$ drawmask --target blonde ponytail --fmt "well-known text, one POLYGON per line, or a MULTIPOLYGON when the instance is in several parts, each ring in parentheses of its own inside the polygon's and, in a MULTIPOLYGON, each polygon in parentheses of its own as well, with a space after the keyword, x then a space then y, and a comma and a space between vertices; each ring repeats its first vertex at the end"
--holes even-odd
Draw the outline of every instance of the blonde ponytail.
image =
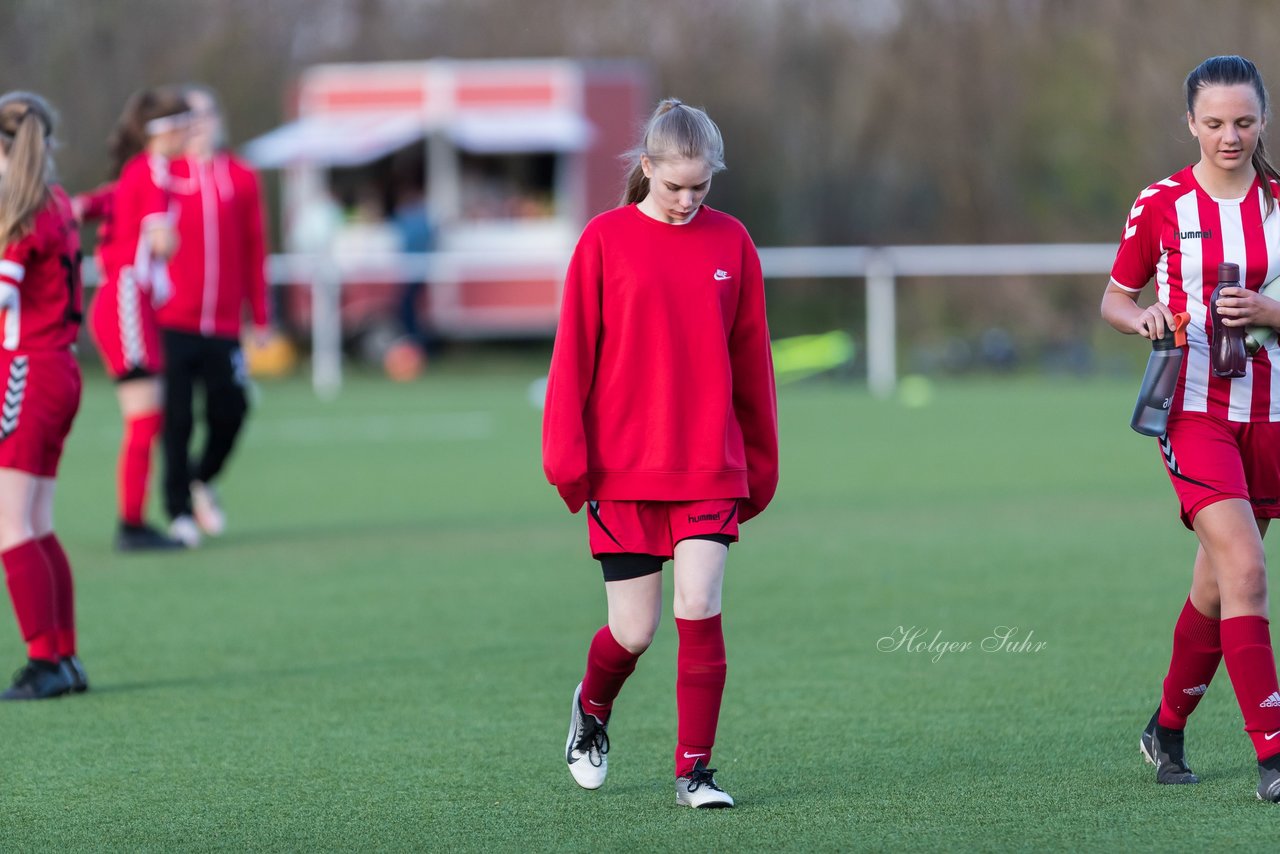
POLYGON ((49 196, 48 184, 52 179, 51 139, 54 123, 54 112, 43 99, 31 93, 13 92, 0 98, 0 141, 8 160, 6 171, 0 181, 0 253, 10 243, 20 239, 30 231, 35 214, 47 203, 49 196))
POLYGON ((661 101, 646 124, 640 146, 626 153, 624 157, 630 165, 621 201, 622 205, 634 204, 643 200, 649 193, 649 179, 644 175, 641 158, 645 157, 652 163, 673 159, 703 159, 714 173, 725 170, 723 138, 719 129, 704 110, 686 105, 678 99, 669 98, 661 101))

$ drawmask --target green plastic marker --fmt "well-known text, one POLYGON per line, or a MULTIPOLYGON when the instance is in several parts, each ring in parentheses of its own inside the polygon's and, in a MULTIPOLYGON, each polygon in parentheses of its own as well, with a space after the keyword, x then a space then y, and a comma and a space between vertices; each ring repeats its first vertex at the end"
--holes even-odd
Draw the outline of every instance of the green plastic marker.
MULTIPOLYGON (((1277 338, 1278 333, 1276 328, 1261 326, 1252 326, 1247 329, 1245 341, 1247 350, 1251 354, 1267 347, 1277 338)), ((1280 276, 1263 285, 1259 292, 1263 295, 1280 302, 1280 276)))

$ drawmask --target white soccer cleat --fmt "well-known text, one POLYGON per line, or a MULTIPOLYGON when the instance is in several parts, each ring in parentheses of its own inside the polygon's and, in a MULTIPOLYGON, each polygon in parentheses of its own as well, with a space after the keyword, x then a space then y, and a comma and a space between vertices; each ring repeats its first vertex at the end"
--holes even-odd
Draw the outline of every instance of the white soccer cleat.
POLYGON ((199 547, 201 540, 200 530, 194 518, 189 515, 183 515, 174 519, 170 524, 168 533, 170 537, 180 542, 188 549, 193 549, 199 547))
POLYGON ((586 789, 597 789, 604 783, 607 773, 607 755, 609 751, 607 724, 601 722, 594 716, 583 711, 580 700, 582 687, 580 682, 573 695, 570 724, 566 747, 566 760, 571 774, 577 784, 586 789))
POLYGON ((713 777, 716 769, 707 769, 700 758, 689 775, 676 778, 676 805, 698 808, 727 808, 735 806, 733 798, 716 784, 713 777))
POLYGON ((201 531, 205 534, 212 537, 220 536, 225 530, 225 516, 219 504, 216 493, 210 485, 197 481, 192 481, 190 488, 194 517, 201 531))

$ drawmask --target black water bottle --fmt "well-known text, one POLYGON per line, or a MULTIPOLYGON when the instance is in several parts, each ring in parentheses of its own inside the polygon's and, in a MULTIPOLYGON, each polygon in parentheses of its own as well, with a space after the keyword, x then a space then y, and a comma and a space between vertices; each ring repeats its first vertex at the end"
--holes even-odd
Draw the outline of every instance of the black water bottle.
POLYGON ((1152 348, 1131 421, 1131 428, 1142 435, 1154 437, 1161 437, 1166 431, 1172 400, 1175 392, 1184 356, 1185 334, 1184 329, 1189 320, 1189 314, 1179 312, 1174 319, 1174 326, 1167 329, 1162 337, 1152 341, 1152 348))
POLYGON ((1224 288, 1240 286, 1239 266, 1233 263, 1219 263, 1218 284, 1211 297, 1212 326, 1211 357, 1213 372, 1216 377, 1231 378, 1239 378, 1246 375, 1247 354, 1245 339, 1246 329, 1242 326, 1227 326, 1222 323, 1223 318, 1219 313, 1218 302, 1221 292, 1224 288))

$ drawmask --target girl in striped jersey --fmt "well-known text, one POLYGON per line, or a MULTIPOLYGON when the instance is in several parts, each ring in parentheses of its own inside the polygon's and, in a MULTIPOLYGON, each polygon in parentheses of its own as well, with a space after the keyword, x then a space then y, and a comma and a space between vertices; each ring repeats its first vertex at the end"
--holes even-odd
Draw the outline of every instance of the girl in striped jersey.
POLYGON ((29 660, 0 700, 46 699, 89 687, 77 655, 72 573, 69 561, 53 529, 53 506, 57 471, 63 446, 79 406, 82 380, 72 349, 80 323, 79 239, 65 192, 52 182, 51 144, 55 114, 41 97, 21 91, 0 97, 0 383, 4 384, 0 415, 0 560, 29 660))
POLYGON ((1267 118, 1267 92, 1255 65, 1237 55, 1208 58, 1185 81, 1188 125, 1200 148, 1200 161, 1143 190, 1132 208, 1102 303, 1102 316, 1119 331, 1153 339, 1162 337, 1177 312, 1189 313, 1188 350, 1173 400, 1167 432, 1159 441, 1162 457, 1180 503, 1182 520, 1198 537, 1190 594, 1175 625, 1172 657, 1160 704, 1141 737, 1142 753, 1156 766, 1158 783, 1177 784, 1199 782, 1188 766, 1182 742, 1186 722, 1224 660, 1259 762, 1258 798, 1280 803, 1280 697, 1269 629, 1265 557, 1262 540, 1271 519, 1280 516, 1280 347, 1274 341, 1251 356, 1243 378, 1215 377, 1210 356, 1213 318, 1210 304, 1220 262, 1239 264, 1241 287, 1225 289, 1217 302, 1225 326, 1280 326, 1280 304, 1258 293, 1263 284, 1280 275, 1280 176, 1267 159, 1261 137, 1267 118), (1154 277, 1156 301, 1146 308, 1137 306, 1138 293, 1154 277))
MULTIPOLYGON (((189 119, 188 105, 177 88, 144 89, 131 97, 109 141, 117 178, 100 232, 99 258, 104 276, 90 313, 90 328, 109 374, 116 380, 117 395, 124 420, 124 433, 118 461, 118 495, 120 520, 116 543, 119 550, 180 548, 181 544, 143 522, 153 448, 162 431, 162 352, 154 305, 165 300, 169 288, 165 263, 176 247, 175 229, 169 210, 169 160, 183 153, 189 119)), ((82 199, 84 213, 102 209, 101 196, 82 199)))

